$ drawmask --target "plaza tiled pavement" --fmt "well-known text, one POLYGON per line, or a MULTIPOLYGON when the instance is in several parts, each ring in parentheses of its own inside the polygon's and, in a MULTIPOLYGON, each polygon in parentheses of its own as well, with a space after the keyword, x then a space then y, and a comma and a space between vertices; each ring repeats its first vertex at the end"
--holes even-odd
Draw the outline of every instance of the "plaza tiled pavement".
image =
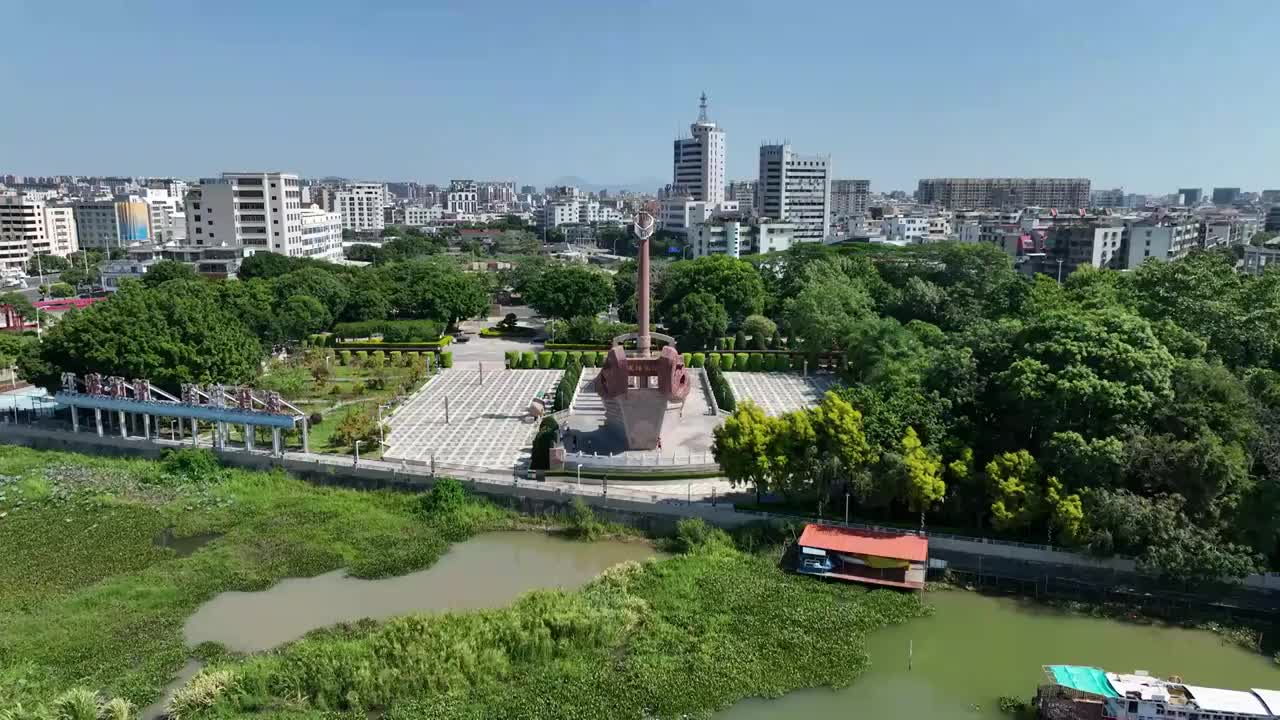
POLYGON ((727 372, 723 375, 729 382, 737 401, 752 400, 771 416, 776 416, 805 407, 815 406, 825 392, 835 384, 834 375, 819 374, 803 375, 791 373, 727 372))
POLYGON ((529 412, 531 402, 537 393, 553 391, 562 370, 507 370, 485 363, 484 384, 480 385, 480 373, 473 367, 446 370, 405 403, 389 421, 390 431, 383 456, 389 460, 430 463, 433 455, 438 464, 510 469, 526 456, 538 425, 529 412), (450 424, 445 423, 445 397, 449 400, 450 424))

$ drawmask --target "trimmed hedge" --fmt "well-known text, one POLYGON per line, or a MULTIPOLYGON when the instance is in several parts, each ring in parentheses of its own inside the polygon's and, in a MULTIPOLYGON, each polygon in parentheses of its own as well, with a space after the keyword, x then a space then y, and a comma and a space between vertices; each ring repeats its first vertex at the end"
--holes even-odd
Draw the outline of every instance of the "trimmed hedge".
POLYGON ((566 366, 567 368, 570 363, 577 363, 580 367, 583 363, 583 353, 580 351, 567 351, 566 366))
POLYGON ((559 428, 558 422, 552 416, 546 416, 542 419, 533 442, 530 468, 536 470, 545 470, 549 468, 550 460, 550 450, 558 440, 559 428))
POLYGON ((685 367, 687 368, 691 367, 692 357, 691 353, 685 352, 681 354, 681 358, 685 367))
POLYGON ((438 351, 452 342, 452 336, 445 336, 439 340, 414 342, 388 343, 376 340, 366 341, 344 341, 336 343, 335 347, 356 350, 362 349, 369 350, 383 349, 388 350, 396 349, 407 350, 421 350, 438 351))
POLYGON ((504 354, 507 369, 515 369, 519 367, 520 361, 520 353, 517 351, 506 351, 504 354))
POLYGON ((532 337, 537 335, 539 331, 535 328, 518 326, 513 328, 491 327, 484 328, 479 332, 480 336, 489 338, 508 337, 532 337))
POLYGON ((701 352, 695 352, 697 353, 692 353, 689 365, 689 367, 696 368, 702 368, 705 364, 705 355, 701 352))
POLYGON ((552 355, 551 367, 554 369, 566 369, 567 351, 555 351, 552 355))
MULTIPOLYGON (((736 399, 730 386, 718 366, 713 364, 706 367, 707 377, 717 404, 720 409, 731 412, 736 409, 736 399)), ((732 356, 725 356, 731 359, 732 356)))
POLYGON ((453 357, 451 351, 445 351, 440 354, 440 363, 442 368, 453 368, 453 357))
POLYGON ((553 353, 549 351, 544 351, 537 353, 537 365, 538 369, 552 369, 551 366, 553 353))
POLYGON ((406 343, 422 341, 434 341, 441 337, 442 328, 440 324, 429 320, 376 320, 368 321, 339 323, 334 326, 333 337, 340 339, 369 338, 380 335, 386 343, 406 343))
POLYGON ((609 346, 605 344, 565 343, 545 342, 542 347, 547 350, 564 350, 595 351, 603 349, 607 350, 609 346))
POLYGON ((521 353, 520 367, 523 369, 531 369, 535 367, 536 361, 536 356, 534 352, 530 351, 525 351, 521 353))
POLYGON ((750 357, 748 353, 742 353, 740 352, 735 354, 734 368, 740 371, 748 371, 750 368, 750 357))
POLYGON ((394 350, 390 352, 390 361, 392 365, 398 366, 403 364, 403 352, 398 350, 394 350))
POLYGON ((568 409, 571 405, 576 393, 581 375, 581 366, 575 362, 570 362, 558 385, 552 412, 557 412, 568 409))
POLYGON ((718 367, 725 371, 733 371, 735 368, 736 356, 730 352, 719 356, 719 360, 718 367))
POLYGON ((340 356, 340 361, 343 366, 349 366, 351 363, 352 355, 352 351, 348 350, 341 350, 339 354, 340 356))

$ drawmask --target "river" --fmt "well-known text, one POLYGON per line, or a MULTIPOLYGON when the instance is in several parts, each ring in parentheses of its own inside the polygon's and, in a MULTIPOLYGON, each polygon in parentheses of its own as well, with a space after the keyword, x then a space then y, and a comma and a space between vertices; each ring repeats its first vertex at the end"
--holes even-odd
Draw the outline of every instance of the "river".
POLYGON ((963 590, 929 593, 926 600, 937 609, 932 617, 874 632, 867 640, 873 667, 845 690, 813 689, 795 692, 775 700, 748 699, 715 716, 716 720, 868 719, 897 717, 918 720, 1008 720, 998 709, 996 699, 1004 694, 1029 699, 1042 679, 1043 664, 1085 664, 1125 673, 1142 668, 1162 677, 1177 674, 1193 684, 1233 688, 1280 688, 1280 668, 1269 658, 1242 649, 1211 633, 1166 626, 1150 626, 1069 614, 1023 600, 989 597, 963 590))
POLYGON ((649 543, 606 540, 588 543, 568 540, 537 532, 488 532, 452 546, 431 568, 397 577, 375 580, 356 579, 339 570, 308 578, 286 579, 261 592, 223 592, 199 608, 188 620, 184 629, 188 646, 211 640, 239 652, 263 651, 300 637, 310 630, 365 618, 382 619, 407 613, 494 608, 508 605, 520 595, 534 589, 579 587, 608 567, 629 560, 641 560, 656 555, 649 543))

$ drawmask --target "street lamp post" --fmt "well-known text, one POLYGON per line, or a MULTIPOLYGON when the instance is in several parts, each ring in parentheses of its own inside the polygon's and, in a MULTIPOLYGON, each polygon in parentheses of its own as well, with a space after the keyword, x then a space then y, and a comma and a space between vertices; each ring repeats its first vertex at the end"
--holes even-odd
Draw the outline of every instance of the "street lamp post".
POLYGON ((363 441, 361 440, 356 440, 354 444, 354 461, 353 465, 358 467, 359 461, 359 454, 360 446, 363 441))
POLYGON ((1062 279, 1062 273, 1063 259, 1059 258, 1057 261, 1058 269, 1057 278, 1057 282, 1061 285, 1062 279))
POLYGON ((577 483, 578 489, 580 492, 581 484, 581 472, 582 464, 578 463, 576 468, 577 472, 577 483))
POLYGON ((845 524, 847 525, 849 522, 849 503, 850 495, 847 491, 845 494, 845 524))

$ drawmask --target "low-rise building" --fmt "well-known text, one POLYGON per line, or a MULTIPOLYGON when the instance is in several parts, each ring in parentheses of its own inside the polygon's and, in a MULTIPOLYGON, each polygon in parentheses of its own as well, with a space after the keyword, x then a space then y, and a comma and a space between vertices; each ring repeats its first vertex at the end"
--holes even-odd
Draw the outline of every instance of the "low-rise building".
POLYGON ((342 244, 344 224, 342 216, 338 213, 323 210, 317 205, 313 204, 308 208, 301 209, 301 235, 292 239, 294 243, 285 248, 289 256, 306 257, 334 262, 343 258, 343 248, 342 244))
POLYGON ((1165 261, 1180 259, 1200 246, 1200 224, 1193 216, 1153 215, 1128 224, 1128 255, 1127 268, 1132 269, 1149 259, 1155 259, 1165 261))
POLYGON ((796 227, 793 223, 784 223, 738 215, 712 218, 695 224, 688 230, 688 244, 695 258, 719 254, 734 257, 785 251, 794 244, 796 227))
POLYGON ((109 261, 106 265, 101 268, 101 287, 108 292, 117 292, 123 283, 129 280, 140 280, 151 267, 161 260, 160 249, 152 243, 145 243, 127 247, 125 257, 109 261))
POLYGON ((403 211, 404 215, 404 223, 412 227, 420 227, 429 225, 438 222, 443 218, 444 210, 441 206, 435 205, 430 207, 408 206, 404 207, 403 211))
POLYGON ((380 231, 385 228, 384 210, 387 192, 386 186, 379 183, 351 183, 333 194, 333 210, 340 214, 343 228, 355 231, 380 231))

